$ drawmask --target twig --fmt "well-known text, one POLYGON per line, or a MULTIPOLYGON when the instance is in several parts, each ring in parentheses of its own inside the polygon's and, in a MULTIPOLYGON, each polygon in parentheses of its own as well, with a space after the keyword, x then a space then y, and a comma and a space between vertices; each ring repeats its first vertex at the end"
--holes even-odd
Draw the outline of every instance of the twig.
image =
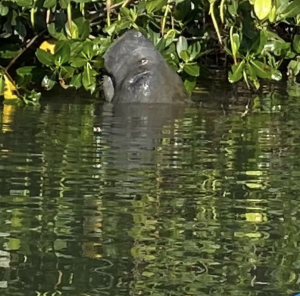
POLYGON ((22 51, 21 51, 13 58, 5 69, 7 72, 8 70, 22 54, 37 40, 35 39, 39 38, 45 31, 46 33, 46 30, 43 30, 43 31, 39 33, 39 34, 35 36, 30 40, 28 42, 25 47, 24 47, 22 51))
MULTIPOLYGON (((186 39, 187 41, 200 40, 204 39, 204 37, 186 37, 186 39)), ((173 42, 177 42, 179 38, 175 38, 174 37, 173 42)))

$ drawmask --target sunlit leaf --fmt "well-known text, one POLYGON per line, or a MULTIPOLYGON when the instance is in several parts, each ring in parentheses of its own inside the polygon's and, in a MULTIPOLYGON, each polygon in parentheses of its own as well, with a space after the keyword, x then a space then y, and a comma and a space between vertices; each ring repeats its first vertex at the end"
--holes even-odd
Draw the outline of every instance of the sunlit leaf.
POLYGON ((70 38, 71 37, 73 39, 78 39, 79 37, 79 31, 77 25, 72 21, 70 25, 68 22, 65 24, 65 28, 66 32, 70 38))
POLYGON ((236 65, 232 65, 232 71, 230 72, 229 73, 228 79, 231 83, 239 81, 242 77, 243 76, 243 72, 245 65, 245 60, 243 60, 236 65))
POLYGON ((271 76, 272 80, 279 81, 282 79, 282 73, 280 71, 276 69, 272 69, 271 72, 271 76))
POLYGON ((186 51, 188 50, 183 50, 180 52, 180 56, 183 61, 187 63, 190 59, 190 56, 188 52, 186 51))
POLYGON ((269 14, 271 10, 272 6, 272 0, 255 0, 254 5, 254 9, 255 13, 258 18, 258 19, 262 20, 266 18, 269 14))
POLYGON ((54 54, 55 44, 56 46, 56 41, 54 40, 46 40, 48 41, 44 41, 39 47, 39 48, 52 54, 54 54))
POLYGON ((188 44, 186 38, 182 36, 180 36, 178 40, 176 45, 176 49, 178 54, 179 57, 181 52, 181 51, 189 49, 188 48, 188 44))
POLYGON ((184 85, 186 90, 187 90, 187 92, 191 93, 194 89, 196 86, 196 79, 191 77, 190 77, 184 81, 184 85))
POLYGON ((53 75, 48 76, 50 75, 45 75, 42 81, 42 87, 43 87, 47 90, 51 90, 55 85, 57 82, 57 78, 55 74, 51 74, 53 75))
POLYGON ((191 45, 189 46, 187 50, 190 55, 190 61, 192 61, 197 57, 201 50, 201 45, 199 41, 195 42, 191 45))
POLYGON ((237 51, 238 52, 240 45, 240 39, 239 34, 235 33, 233 34, 232 35, 232 46, 231 44, 232 48, 232 51, 234 56, 236 56, 237 51))
POLYGON ((16 86, 14 84, 7 76, 8 75, 4 75, 4 98, 7 99, 16 99, 18 98, 16 86))
POLYGON ((6 16, 8 14, 9 10, 8 6, 7 6, 2 2, 0 2, 0 15, 2 16, 6 16))

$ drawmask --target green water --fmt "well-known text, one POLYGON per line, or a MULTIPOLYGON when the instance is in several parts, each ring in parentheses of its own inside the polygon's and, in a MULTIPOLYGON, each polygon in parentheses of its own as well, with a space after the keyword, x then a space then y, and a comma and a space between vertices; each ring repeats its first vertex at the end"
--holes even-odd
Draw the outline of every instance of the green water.
POLYGON ((89 295, 215 295, 221 296, 244 295, 290 295, 300 290, 300 156, 300 104, 297 97, 266 94, 262 105, 244 116, 247 100, 242 99, 237 103, 206 102, 201 108, 178 108, 162 107, 149 109, 131 108, 114 110, 95 102, 71 100, 56 96, 46 101, 39 107, 20 108, 5 106, 1 108, 0 151, 0 296, 56 295, 70 296, 89 295))

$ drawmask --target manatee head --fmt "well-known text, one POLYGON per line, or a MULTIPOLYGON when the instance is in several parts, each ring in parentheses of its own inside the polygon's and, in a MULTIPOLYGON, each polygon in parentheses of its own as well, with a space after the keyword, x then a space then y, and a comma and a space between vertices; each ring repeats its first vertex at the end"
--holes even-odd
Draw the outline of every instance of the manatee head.
POLYGON ((138 71, 142 65, 144 69, 153 65, 163 63, 165 62, 162 56, 151 41, 140 32, 135 30, 130 30, 125 33, 112 44, 108 49, 104 55, 105 67, 108 73, 113 76, 116 82, 117 83, 121 82, 128 74, 130 72, 134 71, 138 71))

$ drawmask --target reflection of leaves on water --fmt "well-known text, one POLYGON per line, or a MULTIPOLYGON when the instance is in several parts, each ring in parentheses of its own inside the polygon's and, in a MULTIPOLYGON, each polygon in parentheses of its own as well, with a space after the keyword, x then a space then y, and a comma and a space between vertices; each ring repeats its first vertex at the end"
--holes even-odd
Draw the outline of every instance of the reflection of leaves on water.
POLYGON ((113 275, 106 273, 98 271, 93 273, 92 272, 90 279, 90 285, 93 286, 93 285, 98 288, 94 288, 93 291, 100 291, 112 288, 114 279, 113 275))
POLYGON ((100 270, 106 269, 112 267, 113 265, 113 264, 110 260, 106 259, 102 259, 97 261, 98 265, 103 265, 101 266, 100 266, 94 269, 95 272, 101 272, 100 270))

